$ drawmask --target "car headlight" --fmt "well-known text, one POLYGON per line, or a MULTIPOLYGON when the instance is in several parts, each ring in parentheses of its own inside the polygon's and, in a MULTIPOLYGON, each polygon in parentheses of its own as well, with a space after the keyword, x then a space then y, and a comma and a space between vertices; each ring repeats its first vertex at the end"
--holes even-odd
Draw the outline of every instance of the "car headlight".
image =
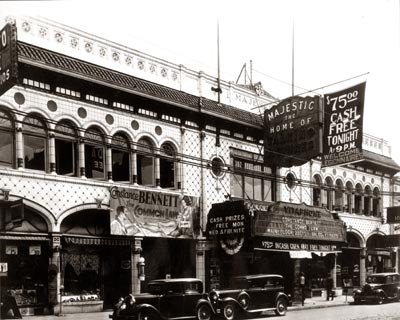
POLYGON ((219 297, 218 293, 214 291, 212 291, 209 296, 210 296, 210 299, 212 303, 216 303, 218 301, 219 297))

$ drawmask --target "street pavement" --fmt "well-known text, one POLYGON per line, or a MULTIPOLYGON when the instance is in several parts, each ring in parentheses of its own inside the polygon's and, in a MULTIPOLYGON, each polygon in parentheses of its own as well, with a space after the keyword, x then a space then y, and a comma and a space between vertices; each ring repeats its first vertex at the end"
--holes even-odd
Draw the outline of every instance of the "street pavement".
MULTIPOLYGON (((299 310, 313 309, 320 308, 327 308, 331 307, 347 305, 353 302, 353 298, 350 296, 341 296, 335 297, 333 301, 327 301, 323 295, 322 297, 316 297, 310 298, 305 300, 304 306, 302 306, 301 302, 295 302, 292 306, 288 307, 288 312, 299 310)), ((104 320, 109 319, 108 317, 112 312, 112 310, 106 310, 102 312, 90 313, 85 313, 67 314, 60 316, 55 315, 37 316, 38 315, 30 316, 24 316, 24 319, 35 320, 100 320, 104 320)))

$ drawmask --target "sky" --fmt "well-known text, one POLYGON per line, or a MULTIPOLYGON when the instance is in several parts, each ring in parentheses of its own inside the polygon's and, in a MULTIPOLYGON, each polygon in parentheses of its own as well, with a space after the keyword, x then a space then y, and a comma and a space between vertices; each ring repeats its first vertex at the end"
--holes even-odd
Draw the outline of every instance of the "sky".
MULTIPOLYGON (((61 1, 0 1, 0 14, 41 16, 102 37, 165 60, 184 65, 190 69, 217 76, 217 27, 219 23, 220 71, 222 80, 236 82, 245 63, 249 74, 252 65, 252 82, 261 81, 263 88, 276 98, 283 99, 290 96, 294 87, 294 94, 302 94, 309 91, 321 94, 327 94, 367 81, 364 110, 364 132, 388 141, 392 148, 392 158, 400 165, 400 106, 398 95, 400 88, 400 0, 197 0, 167 0, 125 1, 65 0, 61 1)), ((244 83, 243 73, 238 82, 244 83)))

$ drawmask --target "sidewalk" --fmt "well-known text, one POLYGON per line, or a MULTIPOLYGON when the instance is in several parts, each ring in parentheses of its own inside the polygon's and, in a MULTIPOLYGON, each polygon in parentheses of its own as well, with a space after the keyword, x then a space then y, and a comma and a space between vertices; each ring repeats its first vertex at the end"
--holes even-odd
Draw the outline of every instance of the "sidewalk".
POLYGON ((333 301, 331 300, 327 301, 325 297, 325 296, 314 297, 312 298, 307 298, 304 303, 304 306, 302 306, 301 302, 294 302, 292 306, 288 307, 288 311, 297 310, 309 309, 318 308, 323 308, 339 306, 347 305, 353 302, 353 298, 351 295, 346 297, 345 295, 341 295, 336 297, 335 297, 333 301))
MULTIPOLYGON (((295 302, 292 306, 288 307, 288 312, 308 309, 333 307, 347 305, 353 302, 352 296, 347 296, 341 295, 342 296, 335 297, 333 301, 327 301, 325 297, 317 297, 309 298, 305 300, 304 306, 302 306, 300 302, 295 302)), ((102 312, 90 313, 86 313, 68 314, 61 316, 52 315, 42 316, 24 316, 23 319, 36 320, 101 320, 105 320, 109 319, 108 317, 112 312, 112 310, 106 310, 102 312)))

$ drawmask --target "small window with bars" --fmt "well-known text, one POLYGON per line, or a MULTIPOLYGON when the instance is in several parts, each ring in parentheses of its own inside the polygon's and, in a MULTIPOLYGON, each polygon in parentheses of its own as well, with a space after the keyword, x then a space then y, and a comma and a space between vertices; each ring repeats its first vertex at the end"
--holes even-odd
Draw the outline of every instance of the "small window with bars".
POLYGON ((76 98, 80 98, 81 97, 81 93, 77 91, 76 91, 61 87, 56 87, 56 93, 58 93, 64 95, 71 96, 76 98))
POLYGON ((24 84, 30 87, 38 88, 44 90, 50 90, 50 84, 49 84, 42 82, 26 78, 23 79, 23 84, 24 84))

